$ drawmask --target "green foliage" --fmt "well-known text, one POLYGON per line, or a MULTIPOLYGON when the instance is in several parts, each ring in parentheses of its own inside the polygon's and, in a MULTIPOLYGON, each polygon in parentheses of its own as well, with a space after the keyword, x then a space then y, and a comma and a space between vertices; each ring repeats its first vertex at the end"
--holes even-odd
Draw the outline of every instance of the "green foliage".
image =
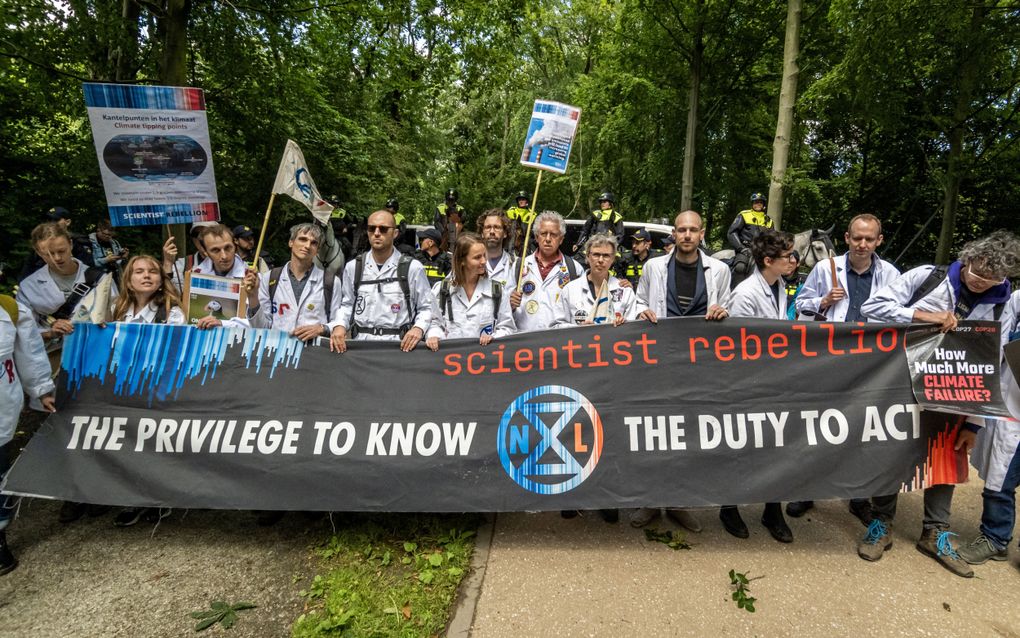
POLYGON ((195 633, 209 628, 218 622, 225 629, 231 629, 236 623, 238 619, 238 612, 258 607, 250 602, 241 602, 230 604, 223 601, 213 600, 210 604, 210 610, 193 612, 189 614, 191 618, 198 620, 194 628, 195 633))
POLYGON ((295 637, 341 636, 427 636, 439 634, 445 625, 458 586, 469 566, 479 517, 471 515, 452 516, 434 515, 368 515, 355 518, 314 551, 321 561, 321 570, 301 593, 307 600, 305 612, 295 621, 292 631, 295 637))
POLYGON ((749 579, 746 574, 737 572, 731 569, 729 573, 730 583, 734 590, 731 596, 732 600, 736 602, 738 609, 744 609, 752 614, 755 610, 755 603, 757 599, 748 595, 750 589, 749 584, 751 580, 755 580, 762 577, 758 577, 749 579))
POLYGON ((689 550, 693 548, 691 544, 687 542, 685 533, 678 530, 671 531, 654 528, 646 528, 644 531, 646 539, 650 541, 659 542, 665 544, 673 550, 689 550))

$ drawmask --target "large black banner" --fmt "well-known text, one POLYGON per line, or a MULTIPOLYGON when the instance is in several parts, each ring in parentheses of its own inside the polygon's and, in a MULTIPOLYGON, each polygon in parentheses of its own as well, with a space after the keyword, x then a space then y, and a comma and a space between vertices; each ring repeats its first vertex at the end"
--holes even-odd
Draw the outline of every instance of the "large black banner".
POLYGON ((10 492, 108 504, 211 508, 422 511, 499 511, 678 505, 691 506, 867 496, 957 480, 958 460, 952 452, 955 417, 920 410, 912 397, 903 326, 733 320, 710 322, 694 318, 628 323, 621 327, 587 327, 518 335, 482 347, 473 341, 444 342, 440 351, 400 352, 395 343, 354 342, 344 356, 301 343, 276 331, 113 324, 105 328, 80 324, 65 345, 59 412, 48 419, 20 457, 3 487, 10 492))

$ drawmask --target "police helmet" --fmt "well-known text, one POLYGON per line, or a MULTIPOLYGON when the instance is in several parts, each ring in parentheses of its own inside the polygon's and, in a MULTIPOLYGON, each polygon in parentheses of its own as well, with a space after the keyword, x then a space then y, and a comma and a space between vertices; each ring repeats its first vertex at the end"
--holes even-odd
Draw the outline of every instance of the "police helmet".
POLYGON ((522 190, 517 193, 515 200, 519 202, 521 199, 528 201, 530 204, 530 197, 527 192, 522 190))
POLYGON ((448 201, 457 201, 459 198, 459 194, 457 190, 451 188, 446 191, 445 198, 448 201))
POLYGON ((610 203, 615 205, 615 198, 611 192, 606 191, 606 192, 601 193, 597 201, 600 203, 604 201, 608 201, 610 203))
POLYGON ((393 197, 388 199, 385 204, 384 208, 391 210, 395 212, 399 210, 399 203, 397 198, 393 197))
POLYGON ((756 192, 752 194, 750 199, 752 204, 759 201, 766 204, 767 201, 766 197, 760 192, 756 192))

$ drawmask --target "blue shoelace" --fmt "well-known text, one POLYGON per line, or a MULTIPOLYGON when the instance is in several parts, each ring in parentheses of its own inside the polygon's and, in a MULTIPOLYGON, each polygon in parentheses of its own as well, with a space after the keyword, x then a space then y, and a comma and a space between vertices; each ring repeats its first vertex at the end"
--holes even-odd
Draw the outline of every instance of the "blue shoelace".
POLYGON ((957 534, 947 531, 943 531, 939 533, 936 544, 939 556, 947 556, 954 560, 960 559, 959 555, 952 545, 950 539, 951 536, 957 536, 957 534))
POLYGON ((887 534, 887 529, 883 522, 879 519, 875 519, 869 524, 865 541, 870 544, 877 544, 881 538, 887 534))

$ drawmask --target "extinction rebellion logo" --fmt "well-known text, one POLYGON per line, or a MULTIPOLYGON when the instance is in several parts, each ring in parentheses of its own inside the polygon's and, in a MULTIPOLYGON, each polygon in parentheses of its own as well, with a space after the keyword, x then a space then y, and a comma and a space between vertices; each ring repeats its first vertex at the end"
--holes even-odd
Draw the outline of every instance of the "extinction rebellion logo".
POLYGON ((544 495, 564 493, 576 487, 592 474, 601 456, 603 441, 603 431, 599 414, 588 399, 575 390, 564 386, 550 385, 534 388, 517 397, 504 412, 499 426, 497 446, 503 468, 516 483, 527 490, 544 495))

